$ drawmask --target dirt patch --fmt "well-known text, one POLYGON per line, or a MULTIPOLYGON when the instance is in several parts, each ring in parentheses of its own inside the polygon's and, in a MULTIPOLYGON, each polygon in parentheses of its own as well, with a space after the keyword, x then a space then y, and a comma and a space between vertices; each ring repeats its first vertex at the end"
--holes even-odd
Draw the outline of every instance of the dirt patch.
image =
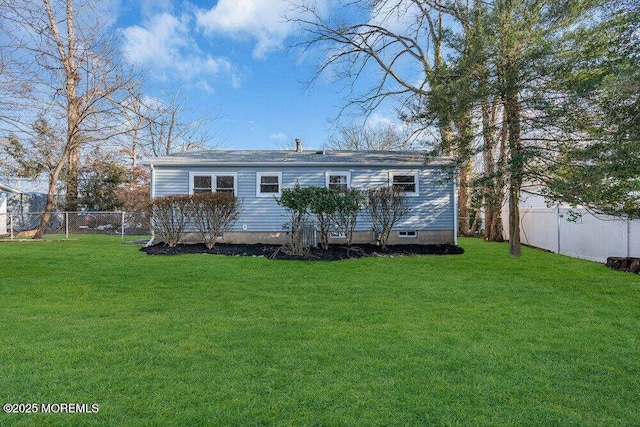
POLYGON ((626 257, 608 257, 606 263, 607 267, 620 271, 631 272, 636 274, 640 274, 640 258, 626 257))
POLYGON ((431 255, 463 254, 464 250, 458 246, 445 244, 431 245, 390 245, 383 251, 381 247, 374 245, 353 245, 349 247, 345 245, 331 245, 327 251, 320 248, 312 248, 303 256, 298 256, 288 253, 285 247, 273 245, 257 244, 230 244, 220 243, 209 251, 204 244, 180 244, 173 248, 167 246, 163 244, 158 244, 141 248, 141 251, 151 255, 207 254, 235 256, 245 256, 264 257, 272 259, 303 260, 323 260, 328 261, 362 257, 381 256, 391 257, 398 256, 431 255))

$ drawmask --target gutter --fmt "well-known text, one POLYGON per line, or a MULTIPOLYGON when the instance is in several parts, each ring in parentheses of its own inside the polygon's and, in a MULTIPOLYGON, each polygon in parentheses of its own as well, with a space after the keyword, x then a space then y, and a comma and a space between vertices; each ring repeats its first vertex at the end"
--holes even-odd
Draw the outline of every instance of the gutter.
POLYGON ((179 160, 181 161, 147 163, 147 165, 165 167, 173 166, 178 167, 192 167, 196 166, 215 167, 252 166, 252 167, 265 166, 281 167, 302 166, 325 167, 329 166, 334 167, 338 166, 343 167, 372 166, 394 168, 420 167, 429 168, 454 167, 453 163, 449 162, 434 162, 426 164, 422 162, 399 162, 391 163, 369 162, 302 162, 296 161, 274 162, 233 162, 197 161, 179 160))
POLYGON ((5 192, 17 194, 22 194, 22 192, 6 185, 0 183, 0 190, 1 192, 5 192))

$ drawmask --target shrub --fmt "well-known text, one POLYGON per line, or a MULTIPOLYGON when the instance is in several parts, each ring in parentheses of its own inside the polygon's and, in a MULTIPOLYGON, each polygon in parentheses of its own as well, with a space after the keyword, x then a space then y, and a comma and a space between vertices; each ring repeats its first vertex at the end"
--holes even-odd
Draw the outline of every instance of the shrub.
POLYGON ((304 230, 308 220, 308 212, 314 190, 311 187, 303 188, 297 183, 292 189, 283 189, 281 197, 277 199, 277 203, 286 209, 289 220, 289 224, 291 228, 291 238, 290 242, 291 250, 294 255, 300 255, 304 254, 306 247, 304 236, 304 230))
POLYGON ((320 187, 309 187, 310 197, 309 211, 313 214, 317 221, 320 237, 320 243, 323 249, 329 250, 329 235, 338 205, 338 201, 340 193, 336 190, 320 187))
POLYGON ((364 193, 360 190, 354 189, 348 189, 337 194, 335 211, 333 215, 332 221, 338 231, 345 234, 347 246, 351 246, 353 238, 353 233, 355 229, 358 214, 362 208, 366 200, 364 193))
POLYGON ((192 208, 191 197, 184 195, 172 195, 154 199, 149 205, 151 224, 154 232, 162 236, 170 247, 175 247, 180 240, 187 224, 191 218, 192 212, 192 208))
POLYGON ((393 186, 388 187, 381 187, 367 190, 366 194, 367 198, 367 208, 374 230, 383 249, 385 248, 392 229, 396 223, 407 215, 410 209, 406 201, 405 191, 393 186))
POLYGON ((238 198, 234 194, 223 192, 207 192, 194 194, 191 199, 193 205, 192 210, 192 218, 198 230, 201 239, 209 250, 214 246, 218 237, 220 237, 234 225, 241 213, 241 204, 238 198))

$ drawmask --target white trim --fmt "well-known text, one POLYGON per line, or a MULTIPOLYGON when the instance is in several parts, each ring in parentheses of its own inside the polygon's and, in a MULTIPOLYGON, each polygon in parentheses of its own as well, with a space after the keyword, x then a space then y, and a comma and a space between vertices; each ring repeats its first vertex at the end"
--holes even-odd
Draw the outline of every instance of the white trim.
POLYGON ((256 197, 260 198, 271 197, 280 197, 282 193, 282 172, 256 172, 256 197), (277 176, 278 180, 278 193, 263 193, 260 191, 261 185, 261 178, 264 176, 277 176))
POLYGON ((193 195, 193 178, 196 176, 210 176, 212 181, 211 185, 212 185, 211 191, 214 192, 216 191, 216 177, 221 176, 233 176, 233 192, 235 196, 237 196, 238 188, 238 181, 237 172, 222 172, 218 171, 216 172, 204 171, 201 172, 189 172, 189 195, 193 195))
POLYGON ((418 231, 416 230, 401 230, 399 231, 398 232, 398 237, 403 239, 408 238, 417 238, 418 236, 418 231), (412 233, 414 234, 409 234, 407 233, 412 233), (401 233, 405 233, 404 235, 401 233))
POLYGON ((393 171, 389 171, 388 184, 389 186, 393 186, 393 180, 394 176, 402 175, 407 176, 413 175, 415 184, 415 192, 405 192, 407 197, 418 197, 420 194, 419 184, 420 178, 420 172, 417 170, 408 170, 404 171, 400 170, 393 171))
POLYGON ((326 171, 325 174, 325 188, 329 188, 330 178, 330 176, 344 176, 346 177, 347 185, 347 189, 351 189, 351 172, 349 171, 326 171))

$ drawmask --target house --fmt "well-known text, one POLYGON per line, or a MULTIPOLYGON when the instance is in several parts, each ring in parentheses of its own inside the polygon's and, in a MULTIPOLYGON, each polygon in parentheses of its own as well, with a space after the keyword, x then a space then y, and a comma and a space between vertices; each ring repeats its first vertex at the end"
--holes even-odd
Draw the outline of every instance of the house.
MULTIPOLYGON (((388 244, 425 244, 456 243, 457 223, 455 168, 450 159, 438 158, 425 162, 425 153, 400 151, 317 151, 301 150, 299 146, 296 150, 264 151, 258 150, 236 151, 215 150, 181 153, 152 159, 145 163, 151 167, 151 197, 211 191, 230 191, 242 200, 242 213, 231 232, 225 234, 224 241, 239 243, 284 243, 288 239, 285 211, 276 201, 283 189, 299 186, 319 186, 339 189, 348 188, 364 189, 392 185, 404 188, 411 209, 409 215, 397 224, 389 240, 388 244)), ((366 213, 362 212, 359 216, 354 236, 354 243, 375 243, 374 231, 366 213)), ((341 236, 332 234, 332 243, 340 243, 341 236)))

